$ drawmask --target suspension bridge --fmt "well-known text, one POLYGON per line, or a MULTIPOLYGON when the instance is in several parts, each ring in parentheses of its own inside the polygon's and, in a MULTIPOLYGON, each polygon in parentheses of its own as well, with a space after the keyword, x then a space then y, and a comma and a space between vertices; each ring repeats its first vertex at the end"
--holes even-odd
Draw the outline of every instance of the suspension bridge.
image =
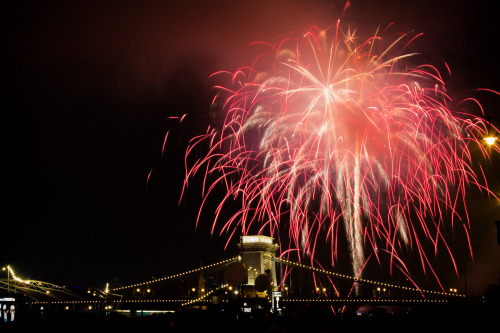
POLYGON ((179 308, 194 309, 204 309, 216 307, 235 306, 242 312, 267 311, 279 313, 288 307, 303 303, 323 305, 340 312, 350 309, 358 309, 363 305, 404 307, 421 306, 445 306, 450 302, 456 302, 466 297, 455 290, 449 291, 424 290, 414 286, 397 284, 355 277, 289 260, 275 255, 278 247, 269 236, 242 236, 240 243, 238 256, 178 273, 110 288, 108 284, 104 290, 74 286, 63 286, 41 281, 30 281, 19 278, 10 266, 2 268, 4 275, 0 280, 0 316, 4 322, 15 320, 16 315, 21 316, 26 313, 37 313, 73 311, 112 312, 135 312, 174 311, 179 308), (363 296, 356 295, 352 292, 354 285, 362 286, 363 296))

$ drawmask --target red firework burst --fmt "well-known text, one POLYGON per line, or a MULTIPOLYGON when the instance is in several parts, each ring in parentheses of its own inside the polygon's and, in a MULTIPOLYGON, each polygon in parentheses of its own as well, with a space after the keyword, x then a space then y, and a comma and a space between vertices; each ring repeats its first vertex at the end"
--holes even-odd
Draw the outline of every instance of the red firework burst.
POLYGON ((208 154, 187 167, 185 186, 196 173, 204 173, 205 183, 203 194, 204 202, 219 184, 227 191, 217 208, 213 231, 219 223, 218 217, 224 206, 237 201, 240 208, 229 220, 222 222, 221 233, 266 233, 279 239, 282 251, 297 249, 308 254, 313 262, 319 242, 327 244, 333 266, 337 257, 339 237, 345 237, 351 254, 353 273, 358 277, 368 258, 388 258, 390 268, 396 267, 409 277, 410 270, 401 253, 408 248, 418 253, 423 271, 430 269, 439 281, 429 261, 429 256, 437 252, 438 244, 444 244, 453 263, 454 259, 443 233, 445 224, 462 225, 467 235, 470 227, 468 217, 463 218, 459 206, 465 206, 466 187, 472 185, 491 193, 472 167, 472 150, 480 150, 486 157, 489 151, 480 140, 490 125, 480 118, 452 112, 444 81, 437 68, 429 64, 411 65, 416 55, 404 51, 417 35, 400 34, 393 38, 381 38, 378 33, 362 41, 350 29, 342 30, 340 22, 324 30, 314 27, 303 36, 289 36, 274 44, 256 43, 269 49, 257 57, 251 66, 241 68, 234 73, 220 72, 213 75, 230 75, 230 84, 216 87, 221 90, 213 102, 220 106, 222 122, 191 142, 187 155, 198 145, 208 142, 210 148, 208 154), (433 252, 425 250, 424 242, 432 244, 433 252))

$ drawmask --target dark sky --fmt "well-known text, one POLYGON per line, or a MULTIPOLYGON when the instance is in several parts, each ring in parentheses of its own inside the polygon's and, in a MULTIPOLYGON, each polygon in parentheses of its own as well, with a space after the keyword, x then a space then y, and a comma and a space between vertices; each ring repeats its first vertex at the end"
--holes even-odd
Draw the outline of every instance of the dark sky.
MULTIPOLYGON (((143 1, 133 4, 111 1, 47 1, 40 2, 3 1, 1 5, 2 39, 1 186, 4 196, 0 208, 2 250, 0 264, 11 264, 22 277, 51 281, 71 281, 104 287, 105 282, 129 282, 180 271, 193 266, 227 257, 229 253, 222 252, 225 239, 210 236, 209 225, 194 226, 199 196, 190 191, 189 198, 178 205, 184 172, 183 155, 188 139, 206 129, 211 92, 206 76, 218 70, 232 70, 249 62, 249 44, 257 40, 272 41, 278 36, 293 31, 306 31, 311 25, 326 26, 337 20, 345 1, 260 0, 248 2, 222 0, 210 1, 186 1, 179 3, 171 1, 143 1), (189 114, 181 127, 168 117, 189 114), (170 130, 166 154, 161 153, 164 136, 170 130)), ((500 91, 498 51, 498 22, 492 1, 460 6, 456 1, 414 1, 412 5, 404 1, 353 1, 344 21, 366 33, 394 21, 401 33, 411 30, 425 33, 417 45, 428 60, 441 66, 446 61, 451 69, 450 95, 459 99, 468 96, 480 98, 489 116, 499 116, 500 97, 472 91, 479 87, 500 91)), ((477 264, 468 275, 470 289, 482 290, 490 283, 498 283, 500 247, 496 242, 493 222, 500 219, 499 204, 473 195, 471 201, 472 238, 477 264)), ((495 156, 488 169, 499 167, 499 156, 495 156)), ((492 187, 498 186, 498 176, 491 181, 492 187)))

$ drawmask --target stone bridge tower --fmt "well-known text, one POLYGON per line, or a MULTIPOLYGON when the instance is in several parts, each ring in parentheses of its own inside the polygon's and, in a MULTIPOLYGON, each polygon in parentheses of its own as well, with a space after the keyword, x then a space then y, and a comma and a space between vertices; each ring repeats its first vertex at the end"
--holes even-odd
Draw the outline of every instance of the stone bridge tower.
POLYGON ((279 247, 278 245, 274 243, 274 239, 271 237, 259 235, 255 235, 253 236, 241 236, 240 242, 238 246, 242 257, 242 261, 247 271, 247 286, 255 286, 255 281, 258 276, 264 274, 268 275, 271 290, 277 290, 276 266, 275 262, 268 258, 274 258, 279 247))

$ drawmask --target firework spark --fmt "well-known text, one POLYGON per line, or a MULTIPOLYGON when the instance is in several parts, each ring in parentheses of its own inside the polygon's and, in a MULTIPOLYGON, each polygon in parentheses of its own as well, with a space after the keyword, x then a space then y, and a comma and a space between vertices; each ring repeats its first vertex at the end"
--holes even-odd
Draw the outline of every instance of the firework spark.
POLYGON ((428 64, 412 65, 417 54, 408 54, 404 51, 418 35, 400 34, 393 38, 382 38, 379 32, 365 40, 356 36, 357 30, 342 29, 340 22, 324 30, 314 27, 301 37, 289 36, 274 44, 256 43, 269 49, 259 55, 250 67, 243 67, 233 73, 221 72, 213 75, 230 75, 230 84, 217 87, 220 91, 213 103, 220 106, 222 125, 208 128, 206 134, 193 139, 186 155, 186 161, 195 147, 208 141, 210 148, 207 155, 191 164, 187 162, 185 188, 196 173, 204 174, 204 202, 217 187, 223 185, 226 194, 217 206, 213 232, 223 208, 238 202, 239 210, 220 226, 221 233, 267 233, 279 239, 282 250, 297 249, 313 258, 320 242, 328 245, 332 266, 337 259, 339 238, 345 236, 351 256, 353 273, 359 277, 368 257, 387 258, 391 270, 396 267, 409 277, 411 272, 401 253, 408 248, 418 253, 423 271, 430 271, 438 278, 429 261, 429 256, 437 252, 439 243, 444 245, 454 265, 454 260, 443 233, 444 224, 462 225, 468 236, 469 220, 458 211, 464 202, 466 186, 473 185, 490 192, 472 168, 472 151, 477 150, 488 156, 488 149, 482 145, 480 138, 486 131, 486 122, 481 119, 453 112, 447 107, 451 100, 445 91, 445 84, 437 68, 428 64), (425 250, 424 243, 431 243, 433 252, 425 250), (281 232, 288 230, 286 238, 281 232))

